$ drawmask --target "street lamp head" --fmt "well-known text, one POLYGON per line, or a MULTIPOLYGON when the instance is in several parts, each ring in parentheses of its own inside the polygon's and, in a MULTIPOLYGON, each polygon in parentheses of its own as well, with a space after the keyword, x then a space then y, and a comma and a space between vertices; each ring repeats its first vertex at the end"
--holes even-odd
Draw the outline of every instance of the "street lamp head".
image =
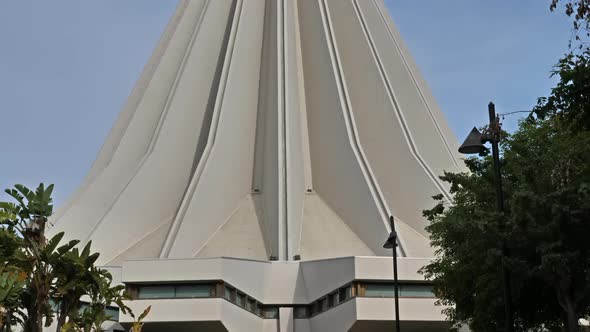
POLYGON ((487 150, 483 143, 483 136, 476 127, 474 127, 463 143, 459 148, 458 151, 463 154, 484 154, 487 150))
POLYGON ((396 248, 397 246, 397 235, 394 229, 390 234, 387 240, 383 246, 383 248, 388 249, 396 248))

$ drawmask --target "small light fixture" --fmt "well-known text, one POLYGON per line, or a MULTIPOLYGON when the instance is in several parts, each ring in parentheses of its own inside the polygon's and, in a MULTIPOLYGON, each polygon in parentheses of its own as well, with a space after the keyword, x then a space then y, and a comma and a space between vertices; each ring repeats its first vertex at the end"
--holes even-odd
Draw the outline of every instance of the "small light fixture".
POLYGON ((488 149, 483 145, 484 141, 484 137, 483 136, 476 127, 474 127, 463 143, 459 148, 458 151, 463 154, 484 154, 488 149))

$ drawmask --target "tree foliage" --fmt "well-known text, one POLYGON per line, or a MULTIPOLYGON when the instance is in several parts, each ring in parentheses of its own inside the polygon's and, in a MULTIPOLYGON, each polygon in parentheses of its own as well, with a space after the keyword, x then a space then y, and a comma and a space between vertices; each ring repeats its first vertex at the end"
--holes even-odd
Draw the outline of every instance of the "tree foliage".
POLYGON ((590 37, 590 0, 551 0, 550 5, 550 10, 555 12, 559 8, 563 8, 566 15, 572 18, 574 33, 573 40, 570 40, 570 48, 575 40, 579 42, 578 49, 587 49, 588 45, 586 40, 590 37))
POLYGON ((560 81, 547 98, 541 98, 529 117, 521 122, 517 131, 503 140, 502 166, 506 211, 502 214, 496 212, 492 162, 491 157, 470 158, 465 161, 470 173, 455 174, 447 173, 441 178, 450 184, 455 204, 449 207, 439 196, 437 205, 423 214, 432 222, 428 227, 432 243, 437 249, 437 258, 422 270, 426 277, 433 280, 441 303, 454 306, 446 311, 453 322, 468 322, 474 331, 503 331, 503 305, 501 265, 503 243, 507 243, 509 255, 506 262, 511 274, 512 292, 518 331, 533 330, 577 331, 577 321, 590 313, 590 160, 590 79, 589 53, 564 57, 555 69, 560 81))
POLYGON ((47 240, 45 230, 53 209, 51 196, 54 185, 46 187, 42 183, 34 192, 21 185, 15 185, 14 189, 5 190, 16 202, 0 202, 0 331, 10 331, 13 325, 21 325, 24 332, 40 332, 55 322, 57 332, 70 331, 100 331, 102 323, 109 318, 105 312, 108 305, 116 304, 124 314, 130 310, 124 303, 124 286, 111 286, 112 277, 108 271, 94 266, 100 254, 91 252, 91 243, 87 243, 81 250, 77 246, 80 241, 74 240, 63 243, 64 233, 58 233, 47 240), (83 308, 82 296, 89 296, 92 302, 83 308))

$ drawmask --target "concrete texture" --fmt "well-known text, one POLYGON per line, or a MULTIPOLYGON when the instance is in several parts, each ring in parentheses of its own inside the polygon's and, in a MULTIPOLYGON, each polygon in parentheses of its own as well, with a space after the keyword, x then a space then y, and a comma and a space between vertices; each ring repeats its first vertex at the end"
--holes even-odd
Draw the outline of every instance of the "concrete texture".
MULTIPOLYGON (((394 215, 399 236, 400 278, 409 281, 424 281, 416 272, 433 256, 421 211, 434 205, 431 196, 441 194, 451 201, 448 187, 437 178, 445 171, 462 171, 455 139, 380 0, 182 0, 83 184, 54 217, 52 232, 65 231, 67 237, 93 242, 93 249, 101 253, 99 264, 119 267, 122 283, 154 283, 223 280, 267 305, 282 305, 278 321, 262 319, 220 298, 156 300, 146 330, 269 331, 384 331, 393 317, 392 299, 357 298, 309 319, 294 319, 293 304, 308 304, 354 280, 390 280, 392 268, 388 250, 381 248, 390 230, 389 216, 394 215)), ((433 299, 404 299, 401 310, 407 330, 438 331, 447 327, 433 299)), ((137 310, 149 301, 132 301, 137 310)))

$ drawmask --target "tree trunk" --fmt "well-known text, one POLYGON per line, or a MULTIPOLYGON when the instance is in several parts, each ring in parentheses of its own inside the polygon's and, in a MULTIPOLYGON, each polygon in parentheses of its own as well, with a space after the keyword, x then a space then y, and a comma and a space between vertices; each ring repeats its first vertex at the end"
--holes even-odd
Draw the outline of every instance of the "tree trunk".
POLYGON ((28 314, 28 319, 25 324, 24 332, 43 332, 43 319, 45 311, 46 300, 46 296, 40 296, 43 290, 37 289, 38 292, 36 297, 32 299, 34 301, 27 310, 28 314))
POLYGON ((35 330, 35 326, 37 319, 37 314, 35 308, 35 303, 31 303, 27 308, 27 315, 26 320, 24 326, 24 332, 36 332, 35 330))
POLYGON ((37 303, 35 310, 36 310, 36 314, 37 318, 35 322, 34 321, 35 326, 35 330, 32 332, 43 332, 43 315, 44 311, 43 304, 41 303, 37 303))
POLYGON ((61 330, 63 326, 66 322, 67 316, 68 311, 69 313, 69 307, 66 303, 62 302, 59 308, 59 311, 57 319, 57 325, 56 332, 61 332, 61 330))
POLYGON ((567 331, 570 332, 579 332, 579 322, 578 324, 579 319, 579 315, 577 315, 575 311, 572 306, 571 308, 566 310, 567 324, 567 331))
POLYGON ((12 311, 10 310, 8 310, 6 315, 6 319, 7 319, 5 323, 6 324, 6 328, 5 331, 7 332, 11 332, 12 330, 11 326, 12 318, 12 311))
POLYGON ((564 320, 564 327, 565 331, 570 332, 579 332, 579 323, 578 323, 580 316, 577 311, 574 304, 572 297, 570 296, 568 292, 558 291, 558 301, 563 310, 565 315, 564 320))

